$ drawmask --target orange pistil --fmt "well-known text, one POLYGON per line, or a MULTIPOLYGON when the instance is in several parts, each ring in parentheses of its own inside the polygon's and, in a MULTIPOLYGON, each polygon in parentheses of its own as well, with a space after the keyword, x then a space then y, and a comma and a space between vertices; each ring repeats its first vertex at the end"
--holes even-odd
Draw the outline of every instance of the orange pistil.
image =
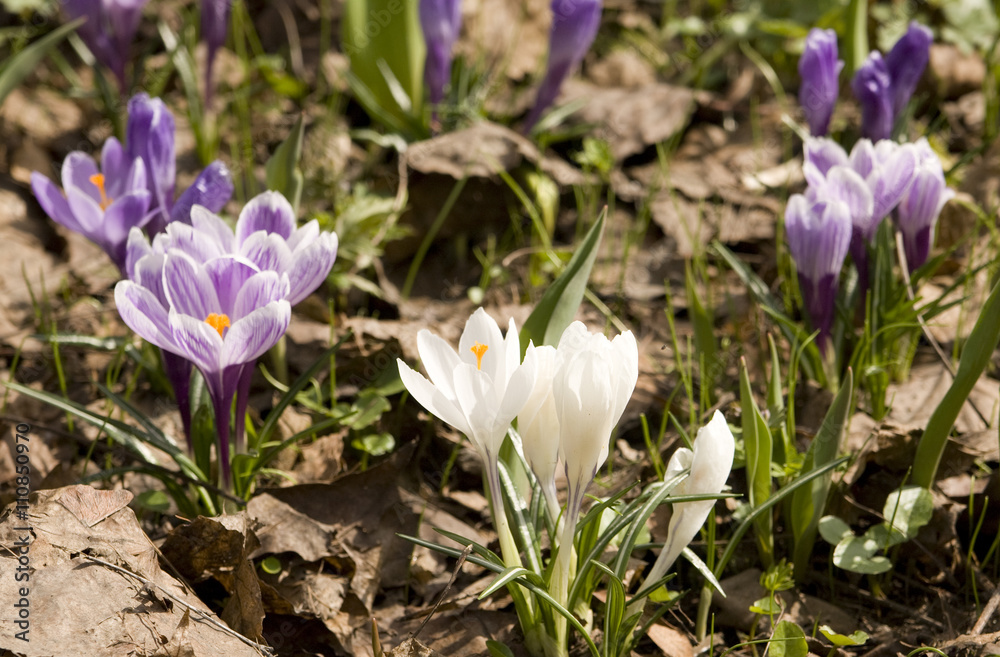
POLYGON ((482 361, 483 357, 488 350, 488 346, 477 342, 469 349, 477 356, 477 369, 481 370, 482 361))
POLYGON ((210 313, 206 319, 205 322, 218 331, 220 337, 223 337, 224 329, 230 327, 230 320, 226 314, 222 314, 210 313))
POLYGON ((106 210, 111 204, 112 200, 107 197, 105 186, 105 178, 103 174, 97 173, 89 177, 90 182, 95 185, 98 189, 101 197, 100 206, 102 210, 106 210))

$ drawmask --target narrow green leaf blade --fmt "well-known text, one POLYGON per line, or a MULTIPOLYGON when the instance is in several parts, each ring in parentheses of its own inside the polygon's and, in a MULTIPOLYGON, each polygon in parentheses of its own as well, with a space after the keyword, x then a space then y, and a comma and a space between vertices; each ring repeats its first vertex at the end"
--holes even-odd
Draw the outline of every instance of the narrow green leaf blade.
POLYGON ((37 68, 41 61, 50 50, 84 22, 85 18, 80 18, 56 29, 35 41, 6 62, 0 71, 0 107, 12 90, 19 86, 26 76, 37 68))
POLYGON ((572 321, 582 300, 601 240, 607 212, 606 206, 593 226, 592 226, 562 273, 547 290, 521 329, 520 338, 522 356, 530 340, 537 345, 555 345, 565 329, 572 321))
POLYGON ((297 214, 305 178, 299 166, 301 156, 304 132, 304 116, 300 115, 295 125, 289 135, 278 147, 267 161, 265 167, 266 182, 268 189, 282 193, 291 204, 297 214))

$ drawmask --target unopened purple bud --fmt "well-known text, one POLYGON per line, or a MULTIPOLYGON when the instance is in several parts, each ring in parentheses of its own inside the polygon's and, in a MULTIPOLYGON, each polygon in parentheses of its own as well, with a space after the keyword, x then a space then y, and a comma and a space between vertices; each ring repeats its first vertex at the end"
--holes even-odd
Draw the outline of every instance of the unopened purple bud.
POLYGON ((103 65, 111 70, 119 81, 120 89, 125 90, 125 64, 130 58, 130 46, 134 39, 146 0, 63 0, 63 6, 70 19, 85 17, 87 21, 78 29, 78 33, 97 60, 103 65))
POLYGON ((558 96, 562 84, 571 71, 579 65, 596 36, 600 24, 601 10, 601 0, 552 0, 553 21, 550 33, 549 51, 546 74, 540 86, 534 107, 526 119, 523 130, 528 132, 558 96))
POLYGON ((170 217, 171 222, 177 221, 191 225, 191 210, 194 205, 200 205, 215 213, 220 212, 233 195, 234 187, 231 172, 223 162, 216 160, 202 171, 191 186, 183 192, 171 210, 170 217))
POLYGON ((891 137, 894 121, 894 115, 892 109, 892 95, 891 78, 885 62, 880 53, 873 51, 854 75, 851 84, 852 90, 862 108, 862 136, 875 141, 891 137))
POLYGON ((797 267, 800 285, 805 306, 813 325, 820 333, 818 344, 821 350, 825 352, 828 343, 835 311, 835 302, 840 272, 849 248, 852 228, 849 207, 843 202, 833 198, 811 201, 799 193, 789 199, 785 214, 785 223, 788 247, 797 267))
POLYGON ((151 233, 159 232, 169 219, 173 200, 176 174, 175 137, 175 119, 160 98, 151 98, 144 92, 131 98, 128 104, 128 118, 126 130, 126 154, 129 159, 140 158, 146 165, 148 188, 152 196, 152 205, 155 215, 149 227, 151 233))
POLYGON ((207 50, 205 88, 206 105, 210 102, 212 87, 212 73, 214 60, 218 50, 225 42, 227 36, 232 0, 201 0, 201 39, 206 42, 207 50))
POLYGON ((826 135, 839 92, 838 77, 844 65, 843 61, 838 59, 837 39, 835 31, 813 28, 806 38, 805 49, 799 61, 798 68, 801 80, 799 94, 799 100, 810 127, 811 134, 817 137, 826 135))
POLYGON ((892 108, 894 117, 898 118, 908 103, 929 61, 930 46, 933 41, 933 35, 930 29, 913 21, 908 30, 896 43, 886 57, 885 61, 891 80, 892 108))
POLYGON ((933 243, 936 224, 942 208, 954 196, 954 192, 946 186, 944 175, 940 160, 930 147, 925 138, 914 144, 917 151, 918 162, 911 185, 897 207, 898 226, 902 237, 908 267, 911 272, 925 263, 933 243))
POLYGON ((460 0, 420 0, 419 9, 420 22, 427 48, 424 77, 428 87, 431 104, 439 104, 444 96, 444 90, 451 78, 452 52, 460 32, 462 21, 460 0))

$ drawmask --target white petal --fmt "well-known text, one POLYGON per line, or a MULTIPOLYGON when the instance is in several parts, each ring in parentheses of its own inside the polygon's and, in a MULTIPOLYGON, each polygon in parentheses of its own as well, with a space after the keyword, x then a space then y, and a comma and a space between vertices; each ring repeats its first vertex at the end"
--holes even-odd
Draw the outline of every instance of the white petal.
POLYGON ((498 373, 501 373, 504 356, 502 352, 503 337, 495 320, 482 308, 478 308, 472 315, 467 322, 460 339, 458 354, 463 362, 477 366, 477 358, 472 349, 476 343, 484 345, 488 348, 482 357, 481 370, 496 382, 498 373))
POLYGON ((422 363, 429 376, 431 382, 440 389, 445 396, 451 399, 456 399, 453 382, 454 372, 461 362, 454 350, 446 341, 427 330, 423 329, 418 332, 417 339, 418 352, 422 363))
POLYGON ((471 429, 463 414, 454 401, 448 398, 436 387, 421 375, 413 370, 400 359, 396 359, 400 377, 409 394, 429 412, 466 435, 471 435, 471 429))

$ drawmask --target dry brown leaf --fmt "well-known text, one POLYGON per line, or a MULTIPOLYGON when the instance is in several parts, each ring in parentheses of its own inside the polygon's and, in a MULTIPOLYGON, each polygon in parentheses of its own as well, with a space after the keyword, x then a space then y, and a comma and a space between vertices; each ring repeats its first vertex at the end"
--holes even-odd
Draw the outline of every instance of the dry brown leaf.
POLYGON ((88 527, 92 527, 129 504, 133 498, 133 494, 127 490, 99 490, 87 485, 77 485, 65 488, 58 498, 58 502, 68 509, 75 517, 88 527))
POLYGON ((30 580, 18 583, 13 577, 0 577, 0 602, 9 609, 22 595, 19 589, 27 586, 31 612, 29 642, 15 641, 6 621, 0 621, 0 649, 12 649, 29 657, 78 657, 82 655, 101 655, 105 657, 130 657, 138 654, 210 657, 260 657, 258 652, 232 635, 200 600, 188 594, 177 581, 159 569, 151 543, 141 530, 132 511, 127 506, 116 511, 91 530, 58 500, 68 489, 39 491, 31 496, 28 520, 19 520, 9 506, 0 520, 0 572, 14 573, 16 542, 29 537, 30 580), (147 583, 86 558, 84 552, 141 576, 147 583), (193 607, 197 622, 185 622, 185 605, 193 607), (18 528, 26 524, 33 529, 29 533, 18 528))
POLYGON ((615 160, 621 161, 630 156, 641 153, 649 147, 668 139, 686 126, 695 108, 694 96, 691 90, 662 83, 649 84, 637 88, 609 87, 597 86, 581 80, 570 80, 565 84, 558 102, 564 104, 580 100, 585 101, 581 109, 567 117, 568 124, 596 124, 596 135, 608 142, 615 160))
POLYGON ((672 657, 693 657, 693 648, 687 636, 676 629, 672 627, 657 623, 651 626, 648 631, 647 635, 665 655, 672 657))

